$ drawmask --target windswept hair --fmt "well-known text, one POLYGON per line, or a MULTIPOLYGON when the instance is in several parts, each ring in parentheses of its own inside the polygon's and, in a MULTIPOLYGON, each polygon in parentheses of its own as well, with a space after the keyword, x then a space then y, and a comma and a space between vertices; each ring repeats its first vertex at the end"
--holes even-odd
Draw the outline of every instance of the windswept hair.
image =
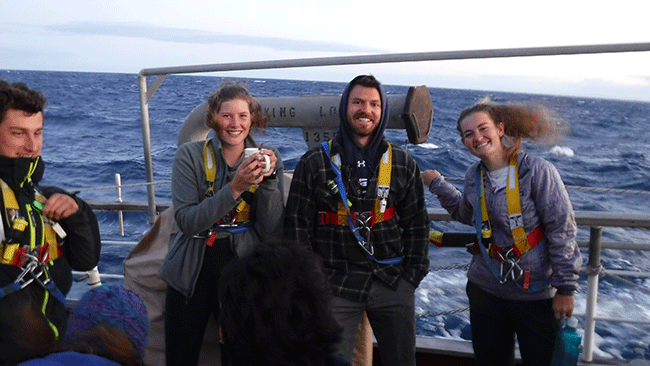
POLYGON ((285 365, 308 366, 323 365, 326 357, 334 353, 341 336, 342 329, 332 316, 329 305, 329 288, 322 270, 322 264, 313 253, 301 248, 278 243, 274 244, 260 244, 251 254, 231 262, 221 273, 219 296, 221 306, 220 323, 223 329, 224 341, 234 353, 233 359, 244 365, 285 365))
POLYGON ((4 120, 6 113, 9 109, 12 109, 24 111, 27 115, 32 115, 43 111, 46 105, 46 99, 42 93, 38 91, 31 90, 28 85, 22 82, 18 82, 12 84, 0 78, 0 123, 4 120))
POLYGON ((248 104, 252 123, 251 127, 261 129, 265 127, 269 119, 267 115, 263 113, 261 105, 250 93, 243 82, 223 81, 215 92, 208 97, 207 102, 206 126, 210 128, 215 129, 217 125, 217 121, 218 113, 223 103, 230 100, 239 99, 245 100, 248 104))
POLYGON ((489 97, 485 97, 476 104, 462 110, 457 121, 457 128, 463 138, 461 123, 465 118, 474 113, 483 112, 487 113, 496 126, 501 123, 505 126, 502 141, 508 161, 522 151, 522 139, 528 139, 544 146, 551 146, 567 132, 568 128, 567 123, 555 115, 547 108, 541 104, 525 103, 515 103, 497 104, 492 102, 489 97))

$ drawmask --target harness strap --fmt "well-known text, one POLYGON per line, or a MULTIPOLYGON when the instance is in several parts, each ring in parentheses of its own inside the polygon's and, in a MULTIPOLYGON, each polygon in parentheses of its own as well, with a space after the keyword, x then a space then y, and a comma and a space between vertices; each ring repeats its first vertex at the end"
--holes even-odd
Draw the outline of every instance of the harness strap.
MULTIPOLYGON (((347 222, 359 245, 364 251, 369 259, 381 264, 397 264, 403 262, 403 256, 379 260, 374 257, 374 249, 370 243, 362 237, 356 224, 358 214, 353 215, 350 211, 351 202, 348 198, 345 186, 343 182, 340 168, 341 162, 338 154, 331 156, 331 147, 332 141, 330 140, 321 144, 330 162, 331 167, 335 174, 335 184, 328 184, 332 190, 339 193, 341 200, 338 205, 338 212, 331 215, 336 215, 336 219, 337 225, 344 215, 347 222)), ((386 218, 389 215, 386 206, 387 199, 390 189, 390 183, 392 167, 392 145, 388 142, 388 150, 381 156, 379 178, 377 189, 377 198, 375 202, 375 211, 371 212, 374 223, 386 221, 395 216, 394 211, 394 207, 391 207, 392 211, 392 217, 386 218)), ((368 230, 368 239, 372 225, 364 227, 368 230)))
POLYGON ((61 246, 57 237, 57 232, 60 232, 59 238, 63 239, 67 235, 58 223, 52 221, 44 217, 42 213, 42 205, 39 201, 43 201, 46 199, 37 190, 35 193, 36 199, 32 205, 25 205, 25 209, 27 218, 21 217, 19 205, 14 192, 4 181, 0 179, 0 184, 2 191, 4 206, 4 214, 7 225, 13 233, 24 233, 27 228, 29 228, 29 244, 13 242, 16 238, 5 238, 0 245, 0 263, 13 265, 21 267, 24 262, 24 257, 28 246, 30 252, 38 249, 39 261, 43 262, 52 261, 56 259, 62 255, 61 246), (39 223, 42 229, 40 237, 37 238, 36 224, 39 223))
MULTIPOLYGON (((5 237, 4 228, 4 223, 0 223, 3 234, 0 245, 0 263, 18 266, 22 271, 15 281, 0 289, 0 298, 21 290, 34 281, 45 289, 43 303, 41 310, 54 334, 57 340, 60 335, 59 330, 49 319, 46 314, 46 309, 51 295, 65 306, 66 302, 65 297, 49 276, 49 267, 53 261, 62 255, 59 240, 57 240, 57 233, 62 240, 67 235, 59 225, 43 216, 43 207, 41 203, 45 201, 45 197, 35 188, 35 202, 24 206, 27 219, 21 216, 21 211, 14 192, 4 181, 0 179, 4 208, 3 212, 9 232, 5 237), (29 227, 29 243, 15 242, 18 238, 29 227), (37 239, 37 223, 42 228, 40 238, 37 239), (45 276, 42 281, 40 276, 45 276)), ((20 187, 32 181, 31 177, 37 166, 38 159, 31 163, 29 171, 25 179, 21 182, 20 187)))
POLYGON ((57 288, 55 284, 51 279, 49 273, 49 264, 38 261, 35 257, 29 256, 26 265, 22 267, 22 271, 16 280, 0 289, 0 300, 6 296, 17 292, 26 287, 34 282, 45 289, 43 303, 41 310, 54 334, 57 340, 60 335, 58 328, 50 321, 46 314, 46 309, 51 295, 65 307, 66 303, 65 295, 57 288), (40 279, 43 275, 43 280, 40 279))
MULTIPOLYGON (((331 225, 347 225, 347 219, 346 214, 343 208, 343 215, 341 215, 341 211, 335 213, 327 212, 318 212, 318 220, 319 224, 324 225, 328 224, 331 225)), ((379 215, 375 212, 369 212, 368 214, 370 218, 369 224, 372 226, 377 223, 390 220, 395 216, 395 208, 396 207, 392 206, 386 209, 384 213, 379 215)), ((355 219, 360 215, 356 213, 351 213, 352 218, 355 219)), ((339 202, 340 209, 343 206, 341 202, 339 202)))
MULTIPOLYGON (((255 213, 252 207, 254 196, 258 188, 256 185, 251 185, 251 187, 241 195, 241 200, 236 207, 222 218, 218 220, 209 232, 207 245, 210 247, 216 238, 216 232, 219 231, 233 233, 245 232, 254 226, 254 222, 255 213)), ((203 147, 203 158, 208 188, 204 197, 210 197, 215 195, 214 186, 216 175, 216 170, 215 157, 210 138, 205 140, 203 147)))
POLYGON ((517 163, 514 157, 510 162, 508 169, 507 191, 506 192, 509 220, 512 236, 514 240, 514 248, 518 258, 533 247, 529 242, 523 226, 523 220, 521 206, 517 163))
MULTIPOLYGON (((516 246, 514 245, 505 248, 494 245, 489 245, 488 252, 490 257, 503 260, 506 254, 512 249, 514 254, 519 258, 521 257, 516 246)), ((532 248, 544 238, 543 226, 539 226, 527 235, 527 240, 531 247, 532 248)), ((439 232, 430 231, 430 239, 435 245, 442 246, 440 241, 442 237, 442 233, 438 234, 440 238, 438 238, 435 233, 439 232)), ((480 252, 479 243, 475 241, 468 245, 467 249, 469 252, 474 254, 480 252)))
POLYGON ((206 197, 210 197, 215 194, 214 189, 214 184, 216 176, 216 169, 214 152, 212 146, 210 138, 205 140, 203 148, 203 155, 206 178, 209 187, 206 193, 206 197))
POLYGON ((477 193, 480 186, 480 192, 478 199, 481 210, 476 210, 475 227, 478 239, 480 250, 492 273, 499 282, 504 283, 508 280, 508 276, 513 279, 518 286, 527 291, 534 292, 540 291, 548 286, 549 281, 543 281, 531 287, 529 282, 530 276, 530 271, 521 269, 518 264, 520 257, 531 249, 543 239, 544 235, 542 226, 538 227, 527 236, 523 227, 523 216, 521 212, 521 206, 519 192, 518 168, 516 158, 512 158, 509 163, 506 197, 507 201, 509 221, 514 242, 512 246, 504 248, 496 246, 493 242, 491 225, 487 211, 485 191, 484 175, 479 163, 477 167, 476 181, 477 193), (490 258, 495 258, 501 261, 501 268, 497 269, 490 258), (524 281, 523 285, 519 285, 518 279, 523 275, 524 281), (519 271, 518 276, 514 271, 519 271), (506 265, 511 266, 506 269, 506 265))

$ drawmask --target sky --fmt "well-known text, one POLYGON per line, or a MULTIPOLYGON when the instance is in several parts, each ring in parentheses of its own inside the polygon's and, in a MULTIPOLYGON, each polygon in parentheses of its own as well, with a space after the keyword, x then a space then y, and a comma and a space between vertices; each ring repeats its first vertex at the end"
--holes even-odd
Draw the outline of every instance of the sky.
MULTIPOLYGON (((303 58, 425 52, 650 42, 646 0, 589 1, 575 0, 518 1, 346 0, 165 0, 151 1, 129 0, 1 0, 0 5, 0 69, 132 73, 148 68, 303 58)), ((347 82, 359 73, 372 73, 386 85, 426 85, 430 87, 506 91, 650 101, 650 51, 599 55, 543 56, 522 58, 439 61, 229 72, 216 75, 347 82)))

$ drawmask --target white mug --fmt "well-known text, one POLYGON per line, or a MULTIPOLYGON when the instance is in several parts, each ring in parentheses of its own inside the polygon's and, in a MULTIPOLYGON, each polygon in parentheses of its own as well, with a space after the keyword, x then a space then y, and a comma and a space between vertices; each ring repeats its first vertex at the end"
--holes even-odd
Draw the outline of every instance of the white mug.
POLYGON ((245 148, 244 151, 244 159, 248 159, 249 157, 254 155, 257 154, 264 157, 265 163, 265 168, 263 169, 263 173, 265 173, 269 172, 270 168, 270 158, 268 155, 259 153, 261 151, 258 147, 254 147, 252 148, 245 148))

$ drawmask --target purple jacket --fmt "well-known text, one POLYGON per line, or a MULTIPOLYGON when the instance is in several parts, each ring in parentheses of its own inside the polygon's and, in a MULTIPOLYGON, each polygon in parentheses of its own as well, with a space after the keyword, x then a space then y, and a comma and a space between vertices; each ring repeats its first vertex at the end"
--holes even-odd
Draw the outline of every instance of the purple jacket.
MULTIPOLYGON (((540 225, 544 228, 544 238, 534 247, 522 255, 519 265, 523 270, 530 270, 530 286, 549 280, 551 285, 540 291, 534 293, 521 289, 523 278, 517 284, 511 279, 502 284, 494 276, 481 253, 473 256, 467 276, 473 282, 489 293, 511 300, 536 300, 554 297, 556 290, 565 295, 572 295, 577 286, 578 273, 582 263, 581 255, 575 239, 577 231, 572 204, 559 174, 553 165, 542 158, 531 156, 523 152, 518 155, 519 184, 524 228, 527 235, 540 225)), ((431 182, 429 188, 432 193, 436 194, 442 206, 459 222, 474 226, 475 210, 481 210, 477 197, 476 176, 478 163, 474 163, 466 172, 463 194, 440 176, 431 182)), ((494 244, 501 247, 508 247, 514 243, 509 225, 505 188, 493 192, 485 167, 481 165, 486 177, 485 182, 486 202, 493 233, 494 244)), ((490 258, 496 268, 500 268, 500 261, 490 258)))

